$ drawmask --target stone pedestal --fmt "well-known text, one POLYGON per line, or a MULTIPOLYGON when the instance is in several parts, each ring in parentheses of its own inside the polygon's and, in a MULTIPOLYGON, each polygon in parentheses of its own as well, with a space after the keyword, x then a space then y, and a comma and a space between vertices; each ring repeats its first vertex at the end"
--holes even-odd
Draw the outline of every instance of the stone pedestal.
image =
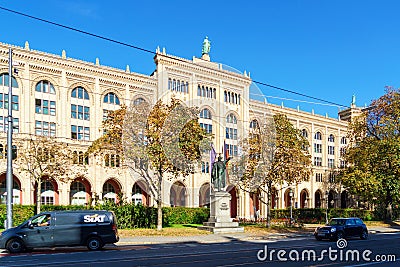
POLYGON ((230 216, 230 203, 231 195, 227 192, 215 192, 211 194, 210 213, 210 217, 208 221, 203 223, 203 226, 198 227, 198 229, 210 231, 214 233, 225 233, 240 232, 244 232, 244 228, 239 226, 239 222, 233 222, 233 220, 230 216))

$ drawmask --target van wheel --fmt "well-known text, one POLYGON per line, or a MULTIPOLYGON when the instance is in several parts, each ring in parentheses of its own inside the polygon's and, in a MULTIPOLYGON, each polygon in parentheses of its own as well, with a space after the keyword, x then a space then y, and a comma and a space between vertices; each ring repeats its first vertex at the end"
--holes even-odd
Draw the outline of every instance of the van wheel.
POLYGON ((99 237, 93 236, 95 237, 89 237, 88 241, 87 242, 87 246, 89 250, 93 251, 101 249, 103 246, 101 239, 99 237))
POLYGON ((19 253, 23 251, 24 249, 24 244, 22 240, 17 238, 13 238, 7 242, 6 249, 11 253, 19 253))

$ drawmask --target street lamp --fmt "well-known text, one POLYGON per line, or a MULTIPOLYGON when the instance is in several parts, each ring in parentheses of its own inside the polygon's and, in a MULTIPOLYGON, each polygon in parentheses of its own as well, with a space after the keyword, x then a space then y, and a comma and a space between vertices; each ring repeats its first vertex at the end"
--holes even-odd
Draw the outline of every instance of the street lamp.
POLYGON ((292 214, 292 201, 293 193, 292 188, 288 189, 291 191, 289 191, 290 203, 290 226, 292 223, 292 217, 293 219, 292 214))
POLYGON ((329 223, 328 218, 328 200, 329 192, 327 191, 325 192, 326 206, 326 224, 327 224, 329 223))

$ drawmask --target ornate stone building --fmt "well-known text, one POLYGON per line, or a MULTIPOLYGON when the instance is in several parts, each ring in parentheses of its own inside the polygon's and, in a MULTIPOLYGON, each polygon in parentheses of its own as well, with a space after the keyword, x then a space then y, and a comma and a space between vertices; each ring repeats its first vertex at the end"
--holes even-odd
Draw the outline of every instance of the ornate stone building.
MULTIPOLYGON (((122 70, 100 65, 98 60, 94 63, 68 58, 65 51, 58 55, 31 50, 27 42, 24 47, 11 46, 13 50, 13 61, 18 62, 18 73, 13 73, 13 90, 12 103, 14 122, 14 139, 18 140, 30 135, 47 135, 54 136, 74 148, 76 175, 65 182, 50 180, 42 182, 41 203, 52 204, 78 204, 89 203, 94 200, 115 199, 120 192, 129 201, 151 205, 155 202, 148 193, 144 181, 120 167, 120 155, 109 154, 102 158, 91 156, 86 158, 84 153, 89 145, 103 133, 102 122, 108 111, 118 109, 121 104, 129 105, 143 101, 154 103, 160 98, 167 102, 173 95, 190 106, 198 106, 201 111, 199 115, 201 126, 214 135, 213 142, 219 154, 225 141, 230 155, 238 155, 238 140, 250 127, 255 114, 280 112, 286 114, 293 123, 309 140, 314 170, 308 182, 293 186, 284 185, 274 188, 272 206, 276 208, 295 207, 322 207, 328 206, 343 207, 349 205, 344 188, 332 187, 329 179, 334 179, 334 170, 341 165, 341 153, 346 143, 347 121, 360 110, 354 106, 342 114, 345 121, 265 103, 252 96, 252 82, 250 75, 238 73, 210 60, 208 52, 201 58, 185 59, 176 57, 157 50, 154 58, 156 69, 150 76, 122 70), (290 198, 290 187, 293 193, 290 198)), ((163 182, 163 205, 195 207, 207 205, 210 191, 210 167, 208 158, 204 158, 198 172, 188 177, 163 182)), ((1 202, 5 203, 6 162, 5 158, 8 81, 8 50, 10 45, 0 43, 0 157, 0 186, 1 202)), ((260 200, 265 194, 258 193, 248 194, 229 184, 227 190, 232 194, 231 207, 232 217, 253 218, 256 210, 264 217, 266 208, 260 200)), ((13 199, 15 204, 33 204, 36 200, 35 184, 14 165, 13 199)))

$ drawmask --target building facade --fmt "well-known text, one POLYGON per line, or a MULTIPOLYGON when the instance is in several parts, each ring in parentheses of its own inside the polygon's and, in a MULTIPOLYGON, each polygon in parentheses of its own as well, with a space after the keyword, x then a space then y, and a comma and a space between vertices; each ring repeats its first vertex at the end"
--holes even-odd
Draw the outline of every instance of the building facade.
MULTIPOLYGON (((166 102, 174 96, 190 106, 196 106, 200 109, 199 120, 202 127, 209 133, 213 133, 213 143, 219 154, 225 142, 231 156, 237 156, 239 152, 238 142, 249 130, 257 114, 278 113, 286 114, 295 127, 301 130, 310 143, 310 151, 313 163, 313 171, 309 181, 296 185, 282 185, 274 187, 272 198, 272 208, 299 207, 346 207, 350 205, 345 189, 332 185, 335 171, 343 162, 341 157, 346 143, 346 133, 348 122, 358 109, 354 106, 343 114, 344 119, 340 120, 270 104, 251 97, 252 81, 249 74, 234 72, 217 63, 211 61, 208 54, 189 60, 166 54, 157 50, 154 57, 155 71, 150 75, 145 75, 123 70, 100 65, 98 60, 94 63, 68 58, 64 50, 58 55, 31 50, 27 42, 23 48, 0 43, 0 156, 0 186, 1 202, 5 203, 7 109, 8 105, 8 51, 11 46, 13 53, 13 62, 19 62, 12 78, 13 94, 12 99, 14 139, 18 140, 33 135, 45 135, 52 136, 74 148, 76 175, 64 183, 56 179, 42 181, 41 201, 45 204, 85 204, 107 199, 116 200, 119 193, 129 202, 153 205, 154 201, 147 190, 145 182, 121 166, 122 155, 107 154, 103 157, 83 155, 89 145, 103 134, 102 123, 108 112, 118 109, 122 104, 129 105, 145 101, 153 104, 160 99, 166 102)), ((195 207, 208 205, 211 167, 208 158, 204 157, 198 171, 192 175, 163 182, 163 205, 195 207)), ((257 214, 265 216, 266 208, 259 199, 266 197, 261 192, 245 193, 231 184, 225 189, 231 193, 231 217, 253 218, 257 214)), ((13 204, 33 204, 36 200, 36 186, 27 175, 19 171, 19 167, 14 165, 13 204)))

